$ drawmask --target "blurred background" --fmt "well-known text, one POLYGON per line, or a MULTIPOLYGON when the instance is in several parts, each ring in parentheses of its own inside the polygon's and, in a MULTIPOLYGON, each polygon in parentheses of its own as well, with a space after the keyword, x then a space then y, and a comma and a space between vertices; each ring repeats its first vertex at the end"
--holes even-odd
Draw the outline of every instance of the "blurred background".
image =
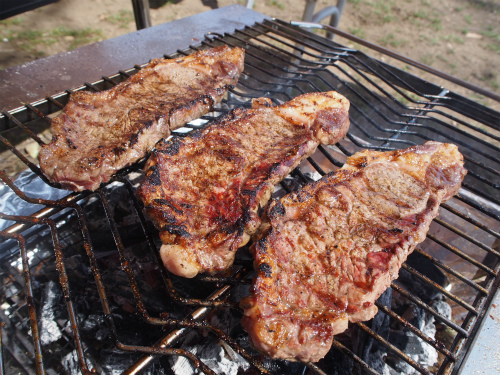
MULTIPOLYGON (((371 42, 381 45, 411 58, 500 94, 500 73, 498 67, 500 63, 500 0, 347 0, 340 22, 339 28, 371 42)), ((0 69, 5 68, 76 48, 91 43, 125 34, 136 30, 131 0, 59 0, 54 3, 0 21, 0 69)), ((244 5, 245 0, 149 0, 151 21, 155 25, 236 3, 244 5)), ((287 21, 301 20, 306 0, 255 0, 254 10, 269 16, 287 21)), ((316 10, 335 4, 335 0, 317 0, 316 10)), ((411 71, 410 65, 402 67, 411 71)), ((362 50, 363 46, 351 45, 362 50)))

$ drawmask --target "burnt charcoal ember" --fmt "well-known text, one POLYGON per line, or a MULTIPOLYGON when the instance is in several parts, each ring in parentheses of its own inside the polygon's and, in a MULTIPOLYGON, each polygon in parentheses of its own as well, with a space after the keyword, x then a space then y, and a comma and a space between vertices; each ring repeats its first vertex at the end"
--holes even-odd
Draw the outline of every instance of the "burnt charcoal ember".
MULTIPOLYGON (((393 322, 390 328, 389 341, 415 361, 424 367, 428 367, 432 366, 437 362, 438 356, 437 350, 432 346, 404 327, 397 322, 393 322)), ((392 302, 392 309, 397 313, 406 321, 422 332, 427 336, 434 339, 436 336, 436 322, 434 316, 424 309, 410 302, 395 292, 392 302)), ((390 367, 390 375, 403 374, 419 374, 418 370, 414 369, 410 364, 400 358, 394 353, 388 352, 385 360, 390 367)))
MULTIPOLYGON (((371 321, 366 323, 368 327, 383 339, 392 343, 399 349, 424 367, 431 367, 437 362, 438 354, 435 348, 424 341, 404 326, 393 320, 380 310, 371 321)), ((372 337, 359 330, 353 337, 358 337, 353 346, 362 360, 379 373, 385 375, 408 374, 415 374, 419 373, 416 369, 380 344, 372 337)), ((445 330, 435 318, 426 310, 412 303, 398 293, 394 293, 390 287, 377 301, 380 305, 388 307, 398 314, 406 321, 431 338, 439 340, 439 331, 445 330)), ((407 290, 417 295, 440 314, 449 319, 451 318, 451 308, 443 296, 427 283, 403 270, 397 282, 407 290)), ((424 257, 416 252, 410 256, 407 264, 443 287, 447 286, 449 282, 445 275, 424 257)))
MULTIPOLYGON (((351 358, 335 348, 333 348, 318 364, 320 368, 328 368, 329 370, 328 374, 335 375, 348 375, 362 373, 364 372, 362 370, 356 371, 356 365, 351 358)), ((298 374, 302 372, 300 372, 294 372, 298 374)), ((335 339, 339 339, 338 337, 335 339)))
MULTIPOLYGON (((281 198, 290 192, 295 191, 302 187, 302 185, 297 177, 288 176, 280 182, 281 183, 275 186, 274 191, 272 197, 276 199, 281 198)), ((318 172, 310 173, 307 172, 303 174, 305 181, 299 180, 303 183, 309 183, 317 180, 321 178, 321 176, 318 172)))
MULTIPOLYGON (((432 346, 421 339, 413 333, 409 331, 395 330, 391 330, 390 337, 391 342, 415 361, 424 367, 428 367, 432 366, 437 362, 438 356, 437 350, 432 346)), ((436 333, 436 329, 433 316, 422 309, 415 305, 410 305, 403 315, 411 323, 421 330, 425 334, 433 339, 436 333)), ((392 366, 391 374, 416 374, 421 373, 415 369, 407 362, 402 360, 393 353, 388 353, 386 361, 392 366)))
MULTIPOLYGON (((368 365, 381 374, 387 374, 388 370, 387 365, 384 360, 387 354, 386 348, 377 343, 379 342, 359 329, 359 334, 355 336, 357 339, 357 345, 360 356, 368 365)), ((390 317, 380 310, 370 322, 366 323, 373 332, 380 336, 383 340, 388 340, 390 328, 390 317)), ((390 308, 392 301, 392 288, 388 288, 379 298, 376 303, 390 308)))
MULTIPOLYGON (((230 346, 211 335, 205 335, 205 337, 200 337, 200 332, 192 331, 186 337, 181 347, 196 355, 209 367, 217 374, 223 374, 236 375, 248 370, 250 366, 248 362, 231 348, 230 346)), ((232 335, 232 331, 239 328, 240 315, 229 309, 215 309, 210 312, 206 319, 212 326, 232 335)), ((192 374, 188 370, 194 371, 193 365, 190 361, 183 357, 174 358, 172 371, 176 374, 192 374)))
POLYGON ((82 322, 80 331, 83 336, 92 337, 98 341, 102 341, 106 340, 109 336, 109 331, 106 324, 103 315, 91 314, 82 319, 82 322))
MULTIPOLYGON (((219 339, 214 335, 201 331, 191 330, 182 340, 179 347, 194 354, 213 371, 217 374, 232 375, 251 375, 260 373, 226 343, 219 339)), ((229 309, 215 309, 206 317, 206 321, 212 326, 225 332, 235 339, 238 346, 242 348, 257 359, 267 369, 272 373, 281 374, 303 374, 305 368, 304 364, 285 361, 274 361, 265 356, 258 353, 251 347, 248 339, 248 335, 244 332, 239 322, 242 315, 235 310, 229 309)), ((201 373, 190 360, 181 356, 176 357, 171 357, 169 360, 173 373, 177 375, 189 375, 201 373)), ((243 289, 247 287, 242 285, 243 289)))
POLYGON ((432 301, 431 306, 436 311, 441 315, 447 318, 447 319, 451 319, 452 315, 452 309, 450 305, 445 301, 444 297, 432 301))
MULTIPOLYGON (((445 287, 449 285, 449 281, 445 274, 431 261, 424 256, 417 252, 411 253, 406 260, 406 264, 415 270, 424 275, 439 285, 445 287)), ((429 303, 437 298, 440 294, 438 290, 425 281, 424 281, 419 278, 414 276, 407 271, 402 269, 399 276, 398 281, 406 286, 404 287, 413 294, 419 296, 420 299, 426 303, 429 303)))

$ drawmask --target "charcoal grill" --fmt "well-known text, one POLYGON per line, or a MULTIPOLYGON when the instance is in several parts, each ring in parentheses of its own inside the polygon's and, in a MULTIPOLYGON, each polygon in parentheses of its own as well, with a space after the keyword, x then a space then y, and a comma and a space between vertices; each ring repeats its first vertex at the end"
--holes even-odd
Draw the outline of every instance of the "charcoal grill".
MULTIPOLYGON (((0 119, 2 156, 0 176, 3 182, 2 219, 0 253, 0 373, 125 373, 178 374, 182 373, 273 374, 368 374, 391 373, 459 374, 499 288, 500 232, 500 113, 492 108, 500 104, 495 94, 465 84, 476 98, 478 91, 491 105, 483 105, 455 92, 464 86, 458 79, 439 86, 433 82, 444 77, 436 73, 423 80, 419 69, 410 72, 369 56, 381 50, 365 42, 369 49, 363 53, 351 46, 348 38, 342 44, 308 31, 305 27, 267 18, 225 34, 213 33, 167 58, 222 44, 246 48, 245 69, 239 82, 215 110, 174 133, 182 138, 236 107, 248 107, 252 98, 268 96, 277 104, 304 92, 337 90, 351 100, 349 135, 333 147, 322 146, 287 177, 275 191, 277 197, 342 166, 348 156, 363 149, 394 150, 433 140, 458 144, 469 172, 458 195, 443 205, 427 236, 403 266, 399 277, 377 302, 379 313, 372 321, 352 324, 346 333, 338 336, 326 358, 316 363, 294 363, 272 360, 252 350, 238 320, 242 317, 237 302, 247 293, 253 276, 252 261, 246 248, 241 250, 227 275, 199 276, 189 281, 169 274, 160 263, 158 233, 144 215, 134 193, 139 182, 144 161, 132 165, 94 193, 69 193, 48 186, 30 150, 47 140, 48 121, 63 108, 69 97, 69 90, 3 113, 0 119)), ((140 69, 123 67, 121 71, 75 89, 97 91, 112 87, 140 69)))

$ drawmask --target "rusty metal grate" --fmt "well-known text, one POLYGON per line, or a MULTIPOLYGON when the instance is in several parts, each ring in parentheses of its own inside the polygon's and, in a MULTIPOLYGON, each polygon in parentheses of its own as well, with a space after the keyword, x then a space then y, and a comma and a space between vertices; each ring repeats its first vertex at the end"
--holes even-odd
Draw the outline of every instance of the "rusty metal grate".
MULTIPOLYGON (((209 34, 201 44, 177 53, 185 54, 222 43, 246 48, 245 70, 238 85, 214 111, 174 133, 182 137, 235 107, 248 106, 253 97, 267 96, 277 104, 307 91, 337 90, 351 100, 351 127, 347 138, 333 147, 322 147, 283 181, 276 195, 283 194, 342 166, 348 156, 363 149, 392 150, 432 140, 456 143, 465 157, 468 174, 459 195, 441 206, 439 217, 432 223, 429 235, 403 266, 399 277, 377 303, 380 312, 372 321, 351 325, 346 333, 337 337, 329 354, 318 363, 297 364, 271 360, 253 351, 240 324, 238 302, 248 290, 252 276, 252 261, 245 248, 240 251, 231 272, 222 276, 200 276, 189 281, 169 274, 161 265, 158 233, 144 216, 135 195, 144 160, 120 172, 110 183, 93 193, 67 193, 48 186, 33 157, 38 145, 48 140, 49 119, 67 103, 69 91, 3 113, 0 119, 2 202, 12 198, 11 206, 22 207, 22 213, 10 211, 10 205, 3 205, 0 251, 0 318, 1 340, 0 372, 39 373, 134 373, 176 374, 196 369, 207 374, 219 373, 378 374, 385 371, 428 374, 458 374, 499 286, 500 252, 500 112, 360 52, 281 21, 269 20, 226 35, 209 34), (431 359, 410 351, 408 343, 429 350, 431 359), (219 353, 220 363, 210 362, 211 349, 219 353), (227 370, 219 369, 224 361, 227 370)), ((75 89, 101 91, 116 85, 141 68, 137 66, 75 89)))

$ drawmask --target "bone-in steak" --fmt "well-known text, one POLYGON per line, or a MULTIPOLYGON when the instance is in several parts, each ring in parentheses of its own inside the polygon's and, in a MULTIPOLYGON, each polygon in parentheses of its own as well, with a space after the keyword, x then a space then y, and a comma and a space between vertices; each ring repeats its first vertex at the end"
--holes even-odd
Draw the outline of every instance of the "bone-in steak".
POLYGON ((254 99, 253 109, 238 109, 204 129, 182 139, 176 137, 158 144, 147 163, 145 170, 146 177, 138 190, 138 196, 143 202, 147 213, 157 225, 162 240, 161 255, 166 267, 173 273, 186 277, 192 277, 201 272, 219 272, 231 266, 237 249, 247 243, 260 224, 258 211, 266 205, 276 184, 280 181, 304 159, 314 152, 319 144, 333 144, 346 134, 349 124, 349 101, 336 92, 302 94, 288 102, 273 108, 269 99, 254 99))
POLYGON ((245 310, 242 323, 255 347, 274 358, 305 361, 318 361, 329 351, 334 335, 344 331, 349 323, 371 319, 378 312, 374 302, 398 275, 401 265, 417 244, 424 240, 432 219, 437 215, 440 202, 447 200, 457 192, 466 173, 462 156, 455 145, 427 141, 424 145, 393 152, 364 151, 349 157, 344 167, 303 188, 269 204, 259 235, 260 239, 252 246, 257 274, 250 296, 242 300, 241 305, 245 310))
POLYGON ((144 157, 154 146, 157 141, 169 135, 170 131, 208 112, 214 104, 220 101, 229 87, 236 84, 239 76, 243 69, 244 53, 242 49, 223 46, 206 50, 198 51, 189 56, 175 59, 154 59, 145 67, 125 81, 106 91, 95 93, 80 90, 71 94, 69 101, 61 113, 51 121, 52 142, 43 146, 39 155, 40 167, 49 180, 54 183, 59 183, 65 188, 77 191, 97 189, 102 182, 107 182, 116 171, 144 157))

